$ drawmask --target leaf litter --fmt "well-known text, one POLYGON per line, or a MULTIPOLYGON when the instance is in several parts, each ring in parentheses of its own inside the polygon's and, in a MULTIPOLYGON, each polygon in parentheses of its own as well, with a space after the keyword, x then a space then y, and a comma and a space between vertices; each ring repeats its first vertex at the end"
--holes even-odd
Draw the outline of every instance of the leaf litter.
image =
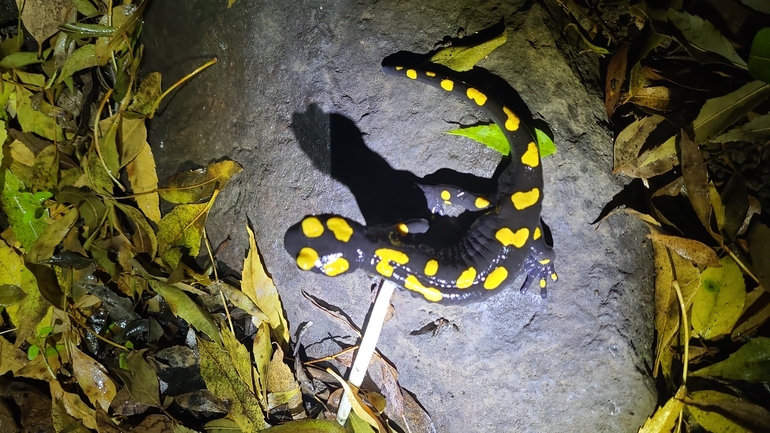
MULTIPOLYGON (((205 220, 218 195, 242 169, 238 163, 224 158, 199 169, 179 173, 160 186, 146 124, 167 94, 217 61, 208 61, 164 91, 159 73, 138 74, 144 48, 137 42, 146 1, 107 2, 81 0, 26 1, 20 19, 37 44, 24 48, 22 31, 0 42, 0 120, 5 150, 0 175, 3 185, 0 205, 6 218, 0 236, 0 302, 7 318, 0 340, 0 370, 12 378, 28 378, 49 389, 50 396, 29 398, 41 392, 22 384, 4 394, 17 404, 19 427, 35 430, 117 431, 153 426, 163 431, 238 430, 252 432, 274 427, 276 431, 341 432, 324 399, 347 384, 299 359, 299 342, 292 343, 279 295, 259 256, 252 229, 246 226, 250 241, 241 281, 233 284, 218 280, 216 270, 201 272, 193 259, 205 251, 212 259, 205 237, 205 220), (161 199, 175 206, 164 215, 159 208, 161 199)), ((399 416, 395 423, 412 418, 412 427, 433 425, 419 404, 405 404, 394 367, 381 361, 382 391, 391 395, 386 408, 399 416)), ((350 422, 352 431, 393 430, 383 412, 384 398, 364 388, 355 411, 361 415, 350 422)), ((333 366, 340 353, 323 361, 333 366)), ((476 55, 469 50, 459 57, 476 55)))
POLYGON ((768 277, 770 234, 767 217, 761 211, 770 207, 770 167, 767 163, 770 98, 770 19, 764 2, 745 1, 711 2, 669 2, 666 7, 653 1, 600 7, 580 2, 564 2, 572 20, 583 24, 583 35, 594 35, 591 44, 617 40, 601 46, 612 52, 606 73, 605 109, 615 131, 614 171, 634 179, 601 212, 596 223, 619 211, 638 217, 650 229, 655 267, 655 306, 656 346, 652 373, 658 380, 661 404, 639 432, 705 431, 766 431, 770 425, 770 396, 751 382, 765 383, 770 349, 767 331, 770 308, 768 277), (607 20, 615 20, 614 35, 608 34, 607 20), (629 17, 634 26, 619 24, 629 17))

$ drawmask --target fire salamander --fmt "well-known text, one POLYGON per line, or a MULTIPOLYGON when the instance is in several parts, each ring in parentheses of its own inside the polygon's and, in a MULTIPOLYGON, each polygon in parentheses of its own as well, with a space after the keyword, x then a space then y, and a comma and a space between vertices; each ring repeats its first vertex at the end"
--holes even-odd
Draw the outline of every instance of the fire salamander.
POLYGON ((547 280, 557 281, 553 266, 554 252, 545 242, 540 218, 543 195, 543 178, 539 150, 529 129, 511 109, 492 95, 486 94, 471 85, 442 73, 432 72, 442 67, 413 68, 400 66, 384 66, 385 72, 425 83, 450 93, 478 107, 500 127, 512 150, 511 162, 500 175, 496 197, 485 197, 469 193, 450 185, 422 186, 432 213, 441 213, 444 203, 458 205, 468 210, 482 211, 459 242, 448 247, 436 248, 423 244, 411 243, 405 233, 424 232, 429 224, 426 220, 415 220, 388 227, 367 227, 341 216, 329 214, 308 216, 288 230, 285 236, 285 247, 300 269, 330 276, 338 276, 361 268, 392 281, 432 302, 457 303, 483 299, 525 272, 527 276, 522 292, 534 281, 538 281, 544 299, 547 280))

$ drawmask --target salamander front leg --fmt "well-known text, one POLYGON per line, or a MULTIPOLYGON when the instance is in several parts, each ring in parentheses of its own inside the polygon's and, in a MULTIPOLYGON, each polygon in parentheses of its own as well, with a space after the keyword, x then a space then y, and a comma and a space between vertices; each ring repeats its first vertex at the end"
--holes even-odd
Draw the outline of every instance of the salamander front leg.
POLYGON ((422 189, 431 212, 443 216, 446 214, 445 206, 458 206, 465 210, 476 211, 485 209, 491 207, 490 198, 468 192, 456 186, 443 184, 441 185, 417 185, 422 189))

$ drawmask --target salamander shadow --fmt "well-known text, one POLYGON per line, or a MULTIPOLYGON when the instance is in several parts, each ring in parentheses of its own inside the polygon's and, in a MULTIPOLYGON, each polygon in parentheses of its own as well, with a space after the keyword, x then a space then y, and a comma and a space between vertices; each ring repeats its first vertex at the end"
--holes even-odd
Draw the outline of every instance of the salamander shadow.
POLYGON ((410 172, 394 169, 387 161, 367 147, 360 131, 352 120, 338 113, 327 113, 312 103, 305 112, 294 113, 291 126, 301 149, 310 159, 318 170, 330 176, 347 187, 353 194, 364 218, 367 226, 384 225, 391 226, 401 222, 422 218, 430 221, 430 231, 420 240, 435 245, 454 242, 472 223, 479 214, 467 211, 456 218, 443 217, 431 214, 422 191, 417 185, 451 184, 473 192, 490 194, 495 192, 497 172, 490 180, 444 168, 422 179, 410 172))

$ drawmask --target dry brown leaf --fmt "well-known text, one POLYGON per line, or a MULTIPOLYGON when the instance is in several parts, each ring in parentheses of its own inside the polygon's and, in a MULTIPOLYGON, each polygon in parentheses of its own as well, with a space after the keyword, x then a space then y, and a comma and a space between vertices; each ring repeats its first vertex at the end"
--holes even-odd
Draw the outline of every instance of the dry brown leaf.
POLYGON ((686 131, 682 130, 680 134, 681 162, 682 175, 688 198, 696 214, 704 227, 712 236, 716 241, 721 243, 722 239, 721 235, 713 231, 711 226, 712 202, 708 178, 708 171, 698 145, 689 136, 686 131))
POLYGON ((625 81, 625 77, 628 65, 628 51, 630 43, 625 42, 618 47, 610 59, 607 69, 607 76, 605 82, 605 108, 608 118, 611 118, 621 99, 621 90, 625 81))
POLYGON ((676 236, 665 235, 657 233, 649 233, 647 237, 664 245, 679 255, 701 266, 719 267, 720 265, 718 256, 710 247, 698 241, 676 236))
POLYGON ((66 23, 68 15, 74 11, 71 0, 25 0, 23 3, 23 9, 21 15, 22 22, 27 30, 37 42, 40 47, 46 39, 58 32, 59 26, 66 23))

